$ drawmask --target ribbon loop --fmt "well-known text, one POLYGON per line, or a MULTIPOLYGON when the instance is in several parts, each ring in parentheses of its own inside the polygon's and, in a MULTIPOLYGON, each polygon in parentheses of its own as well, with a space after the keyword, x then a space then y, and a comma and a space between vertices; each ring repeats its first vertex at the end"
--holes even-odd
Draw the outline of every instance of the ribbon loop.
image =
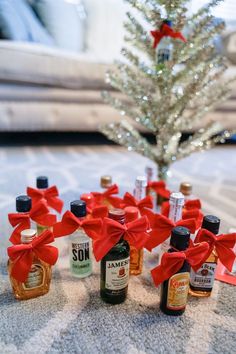
POLYGON ((62 200, 58 198, 59 194, 58 190, 56 186, 52 186, 44 190, 36 189, 31 187, 27 187, 27 193, 32 199, 33 205, 37 203, 41 200, 46 200, 48 206, 60 213, 61 213, 64 204, 62 200))
POLYGON ((113 207, 118 208, 121 206, 122 200, 122 199, 118 197, 114 197, 113 195, 119 193, 119 189, 117 185, 115 184, 111 186, 104 192, 94 192, 90 193, 94 196, 94 202, 95 206, 97 206, 101 205, 106 202, 110 203, 113 207))
POLYGON ((125 206, 134 206, 138 208, 142 216, 144 214, 145 208, 150 209, 154 208, 153 207, 153 203, 152 198, 151 196, 148 196, 139 201, 132 195, 128 192, 126 192, 124 196, 123 201, 125 206))

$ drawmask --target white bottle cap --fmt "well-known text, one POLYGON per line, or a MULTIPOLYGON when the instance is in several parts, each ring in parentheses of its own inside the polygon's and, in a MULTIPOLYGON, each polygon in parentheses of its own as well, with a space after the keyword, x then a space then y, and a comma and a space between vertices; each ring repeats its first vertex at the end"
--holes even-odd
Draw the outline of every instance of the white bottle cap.
POLYGON ((138 189, 139 188, 147 187, 147 177, 145 176, 138 176, 136 179, 135 185, 138 189))
POLYGON ((37 234, 36 230, 32 229, 26 229, 21 232, 21 242, 24 243, 31 243, 34 238, 35 236, 36 238, 36 232, 37 234))
POLYGON ((185 202, 185 198, 183 194, 180 192, 173 192, 175 193, 171 193, 169 202, 171 203, 169 204, 173 204, 177 206, 183 206, 185 202))

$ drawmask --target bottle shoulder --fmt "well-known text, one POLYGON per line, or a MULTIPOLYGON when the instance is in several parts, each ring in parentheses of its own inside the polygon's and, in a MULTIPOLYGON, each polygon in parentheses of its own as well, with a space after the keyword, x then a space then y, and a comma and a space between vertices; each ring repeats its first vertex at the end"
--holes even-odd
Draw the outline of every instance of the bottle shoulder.
POLYGON ((70 235, 70 240, 73 241, 77 241, 75 240, 79 241, 83 242, 83 241, 85 242, 91 239, 87 236, 87 235, 83 229, 79 228, 79 229, 74 232, 74 233, 70 235))
POLYGON ((103 259, 106 260, 116 259, 120 259, 129 257, 130 253, 130 247, 127 241, 124 240, 118 243, 110 249, 110 250, 105 256, 103 259))

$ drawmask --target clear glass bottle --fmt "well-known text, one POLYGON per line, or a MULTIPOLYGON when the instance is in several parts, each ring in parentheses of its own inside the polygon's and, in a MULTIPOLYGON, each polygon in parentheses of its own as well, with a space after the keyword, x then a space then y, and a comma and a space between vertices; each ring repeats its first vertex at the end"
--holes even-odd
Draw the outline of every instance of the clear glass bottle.
MULTIPOLYGON (((192 268, 190 274, 190 287, 189 292, 192 296, 199 297, 210 297, 214 283, 216 269, 218 258, 215 248, 206 261, 196 272, 192 268)), ((220 221, 218 217, 212 215, 208 215, 203 218, 202 228, 208 230, 216 235, 219 233, 220 221)))
MULTIPOLYGON (((185 199, 183 194, 179 192, 175 192, 171 194, 169 202, 170 203, 169 216, 168 216, 170 220, 171 220, 175 223, 180 220, 182 219, 182 212, 185 199)), ((167 239, 167 240, 162 243, 160 249, 160 260, 163 253, 168 251, 170 242, 170 238, 167 239)))
MULTIPOLYGON (((166 37, 166 36, 162 38, 160 42, 157 46, 156 51, 156 60, 157 64, 161 64, 166 62, 172 60, 173 46, 173 41, 171 37, 166 37)), ((168 26, 172 27, 172 23, 170 20, 167 20, 163 21, 163 24, 167 24, 168 26)))
POLYGON ((135 183, 134 196, 136 199, 137 200, 139 201, 146 197, 147 180, 146 176, 137 176, 135 183))
POLYGON ((153 169, 154 168, 147 166, 145 170, 146 172, 147 184, 146 195, 150 195, 152 197, 153 201, 153 208, 155 211, 157 204, 157 195, 154 189, 153 189, 149 187, 148 188, 148 183, 152 181, 153 181, 153 176, 154 174, 153 169))
MULTIPOLYGON (((14 295, 16 299, 21 300, 25 300, 37 297, 48 293, 50 287, 51 277, 51 265, 44 262, 39 259, 34 254, 32 265, 27 279, 24 283, 20 282, 11 276, 11 271, 14 263, 9 259, 8 266, 8 271, 14 295)), ((31 243, 36 236, 36 230, 32 229, 26 229, 21 232, 21 243, 26 244, 31 243)))
MULTIPOLYGON (((74 233, 70 235, 70 244, 69 248, 70 266, 71 274, 76 277, 81 278, 87 277, 87 276, 91 275, 92 271, 92 262, 91 241, 90 239, 82 228, 78 228, 74 233)), ((78 200, 71 202, 70 207, 73 214, 82 221, 86 216, 86 203, 81 200, 78 200)))
MULTIPOLYGON (((138 275, 142 273, 143 265, 143 257, 144 251, 143 249, 137 250, 134 246, 130 245, 130 274, 133 275, 138 275)), ((139 210, 135 207, 129 206, 124 209, 125 213, 125 222, 128 223, 138 219, 139 215, 139 210)))
MULTIPOLYGON (((100 265, 101 269, 100 280, 100 293, 102 300, 108 303, 114 304, 118 304, 124 302, 127 296, 129 277, 130 255, 130 248, 128 242, 121 237, 119 241, 102 259, 100 265)), ((120 209, 114 209, 109 211, 109 218, 117 221, 123 225, 125 221, 125 214, 124 210, 120 209)))
MULTIPOLYGON (((183 266, 172 276, 168 279, 163 282, 161 288, 161 294, 160 307, 161 311, 168 315, 177 316, 181 315, 184 313, 187 302, 189 287, 189 278, 190 266, 188 262, 184 260, 183 266)), ((188 229, 184 227, 178 226, 180 227, 175 227, 172 231, 170 242, 170 249, 167 251, 170 253, 178 251, 182 251, 186 250, 189 246, 190 234, 188 229)))
MULTIPOLYGON (((36 179, 36 185, 37 189, 41 190, 42 191, 46 190, 49 186, 48 177, 44 176, 38 176, 36 179)), ((50 227, 38 224, 37 225, 37 231, 38 235, 39 235, 46 230, 51 229, 50 227)))

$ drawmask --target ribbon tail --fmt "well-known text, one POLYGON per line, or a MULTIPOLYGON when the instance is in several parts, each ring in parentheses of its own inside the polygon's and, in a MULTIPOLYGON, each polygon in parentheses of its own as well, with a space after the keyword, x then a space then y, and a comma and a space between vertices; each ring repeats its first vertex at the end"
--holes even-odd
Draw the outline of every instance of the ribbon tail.
POLYGON ((236 256, 233 250, 225 247, 223 246, 219 247, 217 247, 216 250, 219 258, 221 262, 230 273, 231 271, 235 261, 236 256))
MULTIPOLYGON (((116 243, 117 242, 111 242, 106 238, 108 237, 103 237, 105 238, 94 240, 93 241, 93 251, 95 258, 97 262, 101 260, 110 250, 116 243)), ((118 242, 119 238, 117 241, 118 242)))
POLYGON ((30 220, 28 220, 23 223, 22 223, 15 228, 12 233, 9 239, 12 244, 16 245, 21 243, 21 232, 26 229, 29 229, 30 227, 30 220))
POLYGON ((62 200, 56 197, 51 197, 47 199, 48 206, 52 208, 58 212, 59 213, 61 213, 64 204, 62 200))

